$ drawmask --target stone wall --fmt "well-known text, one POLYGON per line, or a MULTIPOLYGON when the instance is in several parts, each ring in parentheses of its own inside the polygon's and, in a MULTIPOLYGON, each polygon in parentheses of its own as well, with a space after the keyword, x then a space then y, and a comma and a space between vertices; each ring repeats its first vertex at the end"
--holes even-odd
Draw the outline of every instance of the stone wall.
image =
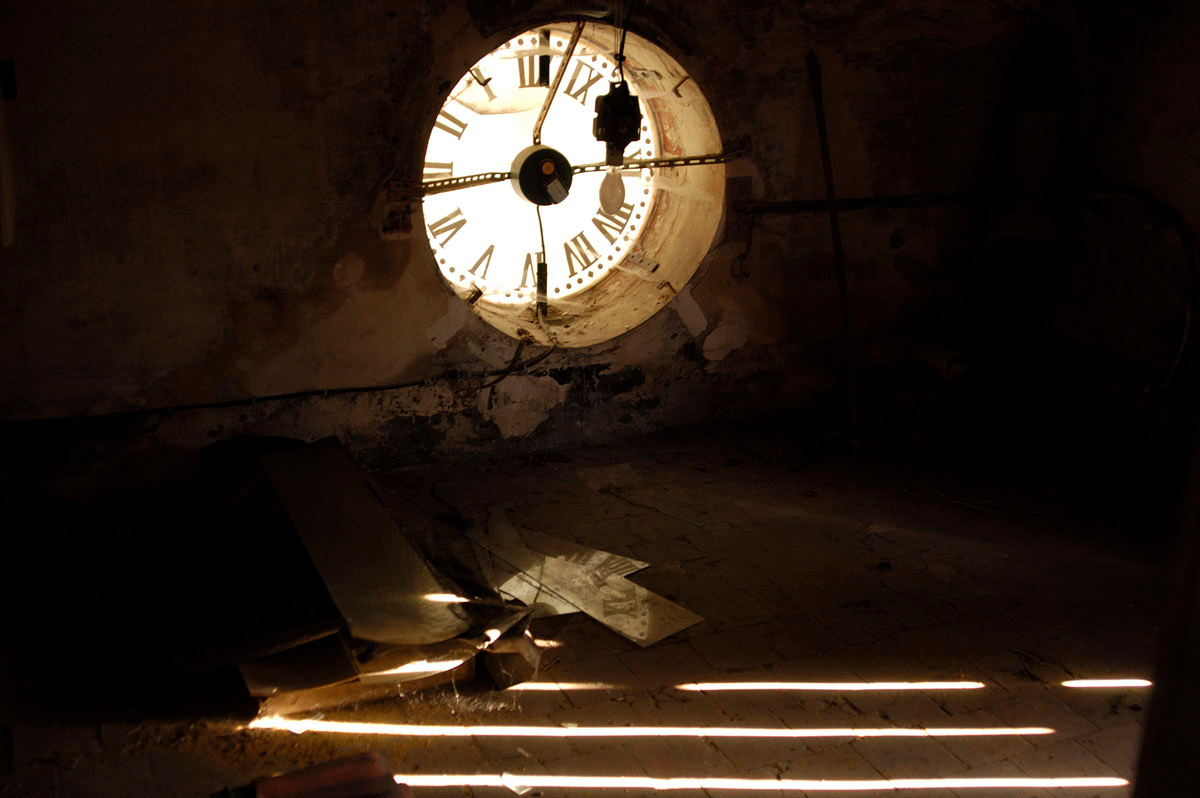
MULTIPOLYGON (((823 214, 748 217, 729 212, 725 240, 712 250, 686 294, 649 322, 602 346, 553 353, 530 371, 490 385, 509 364, 517 344, 476 319, 442 284, 418 225, 410 238, 385 242, 378 234, 381 186, 390 175, 416 176, 426 136, 445 92, 476 58, 524 26, 567 13, 596 13, 608 6, 579 2, 270 2, 47 2, 0 8, 7 57, 15 62, 19 95, 6 106, 18 193, 15 244, 0 253, 0 407, 19 441, 108 436, 142 452, 160 446, 188 449, 240 432, 317 437, 337 433, 359 452, 437 453, 573 445, 678 424, 781 410, 801 415, 825 408, 844 420, 842 341, 828 222, 823 214)), ((1165 73, 1181 91, 1197 62, 1189 44, 1197 13, 1177 2, 1125 41, 1117 12, 1080 12, 1085 4, 984 0, 961 2, 647 2, 639 4, 633 27, 674 54, 706 92, 725 139, 749 136, 754 155, 728 168, 749 202, 821 198, 824 184, 805 55, 811 48, 821 60, 835 183, 841 197, 1042 189, 1120 164, 1111 174, 1145 184, 1200 216, 1199 182, 1174 177, 1194 170, 1194 105, 1157 81, 1165 73)), ((871 377, 907 363, 914 345, 932 341, 960 346, 980 316, 1006 318, 994 298, 1012 274, 981 256, 1000 232, 1037 230, 1037 222, 974 205, 877 209, 842 214, 856 358, 865 376, 866 405, 884 415, 886 386, 871 377)))

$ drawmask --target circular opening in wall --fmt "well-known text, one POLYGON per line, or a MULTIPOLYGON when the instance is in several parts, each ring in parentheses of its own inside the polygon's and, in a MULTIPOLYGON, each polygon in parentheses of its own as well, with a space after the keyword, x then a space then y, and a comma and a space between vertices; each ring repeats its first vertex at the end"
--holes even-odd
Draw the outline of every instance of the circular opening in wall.
POLYGON ((577 23, 559 21, 520 33, 478 60, 458 81, 443 104, 429 134, 422 177, 426 183, 438 182, 438 192, 427 191, 422 204, 427 239, 445 283, 486 321, 506 334, 574 348, 603 342, 644 322, 686 285, 713 242, 720 223, 724 196, 724 165, 718 164, 642 167, 629 162, 719 153, 721 140, 708 102, 677 61, 656 45, 630 31, 625 42, 624 78, 643 115, 636 138, 624 149, 624 167, 605 167, 606 145, 593 134, 596 97, 608 94, 621 75, 617 62, 620 30, 602 23, 586 23, 570 58, 564 59, 577 23), (538 262, 546 263, 544 312, 538 313, 538 262), (535 143, 534 132, 558 74, 562 73, 535 143), (456 185, 444 182, 480 175, 488 178, 456 185))

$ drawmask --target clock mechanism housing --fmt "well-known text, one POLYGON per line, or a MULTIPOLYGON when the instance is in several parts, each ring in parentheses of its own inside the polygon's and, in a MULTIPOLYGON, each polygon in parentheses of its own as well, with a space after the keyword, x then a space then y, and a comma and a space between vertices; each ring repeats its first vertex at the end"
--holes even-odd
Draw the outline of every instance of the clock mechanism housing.
POLYGON ((708 103, 683 67, 663 49, 630 31, 625 40, 623 70, 616 55, 621 31, 605 23, 560 21, 541 25, 496 43, 463 73, 431 121, 423 169, 425 186, 442 181, 437 191, 427 190, 421 202, 426 240, 444 283, 490 325, 515 338, 568 347, 588 346, 614 338, 650 318, 688 284, 717 236, 722 219, 724 196, 724 164, 645 166, 635 162, 720 152, 722 142, 708 103), (640 130, 630 128, 628 145, 596 140, 596 108, 621 96, 641 110, 640 130), (485 175, 491 179, 445 188, 445 180, 485 175), (539 305, 538 263, 545 263, 544 304, 539 305))

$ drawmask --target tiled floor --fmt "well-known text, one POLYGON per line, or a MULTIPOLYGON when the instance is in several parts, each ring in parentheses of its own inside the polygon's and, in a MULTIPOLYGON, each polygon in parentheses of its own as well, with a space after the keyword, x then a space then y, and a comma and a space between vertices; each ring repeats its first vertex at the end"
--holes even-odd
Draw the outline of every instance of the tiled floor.
MULTIPOLYGON (((548 642, 539 691, 435 693, 325 713, 322 720, 414 724, 536 726, 580 735, 580 727, 716 727, 772 730, 800 736, 624 736, 400 736, 245 730, 219 720, 190 725, 14 730, 15 762, 0 794, 196 795, 276 770, 370 747, 386 754, 403 774, 490 774, 523 791, 531 776, 607 776, 805 781, 787 795, 826 795, 856 779, 880 788, 844 794, 893 794, 887 780, 956 780, 906 783, 912 795, 1029 796, 1121 796, 1131 787, 979 787, 976 779, 1132 778, 1150 688, 1073 689, 1061 682, 1079 678, 1152 678, 1155 627, 1165 594, 1162 548, 1130 525, 1159 523, 1161 514, 1138 507, 1138 494, 1114 476, 1074 471, 1063 463, 1014 454, 940 452, 932 458, 859 450, 809 461, 776 445, 677 434, 546 459, 410 469, 379 475, 412 520, 454 511, 475 520, 500 504, 515 524, 650 561, 633 579, 704 616, 705 622, 643 650, 581 614, 538 620, 533 631, 548 642), (685 690, 678 685, 702 682, 836 683, 820 689, 685 690), (954 682, 983 684, 971 689, 839 689, 871 682, 954 682), (891 736, 904 729, 928 729, 930 736, 891 736), (1045 728, 1044 733, 999 733, 1018 727, 1045 728)), ((509 795, 509 786, 418 788, 418 795, 509 795)), ((595 795, 597 790, 535 787, 529 795, 595 795)), ((762 794, 710 785, 687 795, 762 794)), ((604 795, 646 795, 644 786, 604 795)))

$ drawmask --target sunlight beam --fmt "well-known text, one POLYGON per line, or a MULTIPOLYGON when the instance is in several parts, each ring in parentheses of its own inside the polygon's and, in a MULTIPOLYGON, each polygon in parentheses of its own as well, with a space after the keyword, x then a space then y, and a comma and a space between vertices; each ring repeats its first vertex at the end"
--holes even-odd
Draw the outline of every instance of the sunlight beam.
POLYGON ((797 691, 874 691, 897 690, 938 690, 979 689, 985 687, 983 683, 975 681, 926 681, 924 682, 716 682, 690 683, 675 685, 675 689, 689 691, 711 692, 716 691, 756 690, 797 691))
POLYGON ((545 691, 570 690, 574 691, 585 690, 603 690, 626 689, 619 686, 607 683, 597 682, 524 682, 506 688, 507 692, 520 691, 545 691))
POLYGON ((1061 682, 1063 686, 1071 688, 1129 688, 1148 687, 1152 686, 1152 682, 1144 679, 1080 679, 1061 682))
POLYGON ((419 675, 424 676, 437 674, 450 670, 463 664, 466 661, 462 659, 433 661, 420 660, 409 662, 397 667, 380 671, 366 671, 361 674, 365 677, 380 677, 392 675, 419 675))
POLYGON ((1055 733, 1053 728, 1040 727, 842 728, 809 728, 805 729, 738 727, 576 726, 498 725, 474 726, 372 723, 315 719, 291 719, 274 716, 255 719, 248 728, 287 731, 295 733, 304 732, 425 737, 567 737, 588 738, 611 737, 785 738, 849 737, 854 738, 889 737, 942 737, 1042 735, 1055 733))
POLYGON ((423 774, 395 774, 396 783, 418 787, 437 787, 460 786, 468 787, 567 788, 664 790, 713 790, 775 791, 788 790, 823 791, 1005 788, 1012 789, 1120 787, 1130 784, 1126 779, 1111 777, 1072 777, 1050 778, 1026 777, 975 777, 879 779, 866 780, 753 779, 687 777, 676 778, 571 776, 505 773, 500 775, 486 774, 437 775, 423 774))
POLYGON ((469 603, 470 599, 459 595, 448 593, 432 593, 423 595, 425 599, 432 602, 445 603, 469 603))

